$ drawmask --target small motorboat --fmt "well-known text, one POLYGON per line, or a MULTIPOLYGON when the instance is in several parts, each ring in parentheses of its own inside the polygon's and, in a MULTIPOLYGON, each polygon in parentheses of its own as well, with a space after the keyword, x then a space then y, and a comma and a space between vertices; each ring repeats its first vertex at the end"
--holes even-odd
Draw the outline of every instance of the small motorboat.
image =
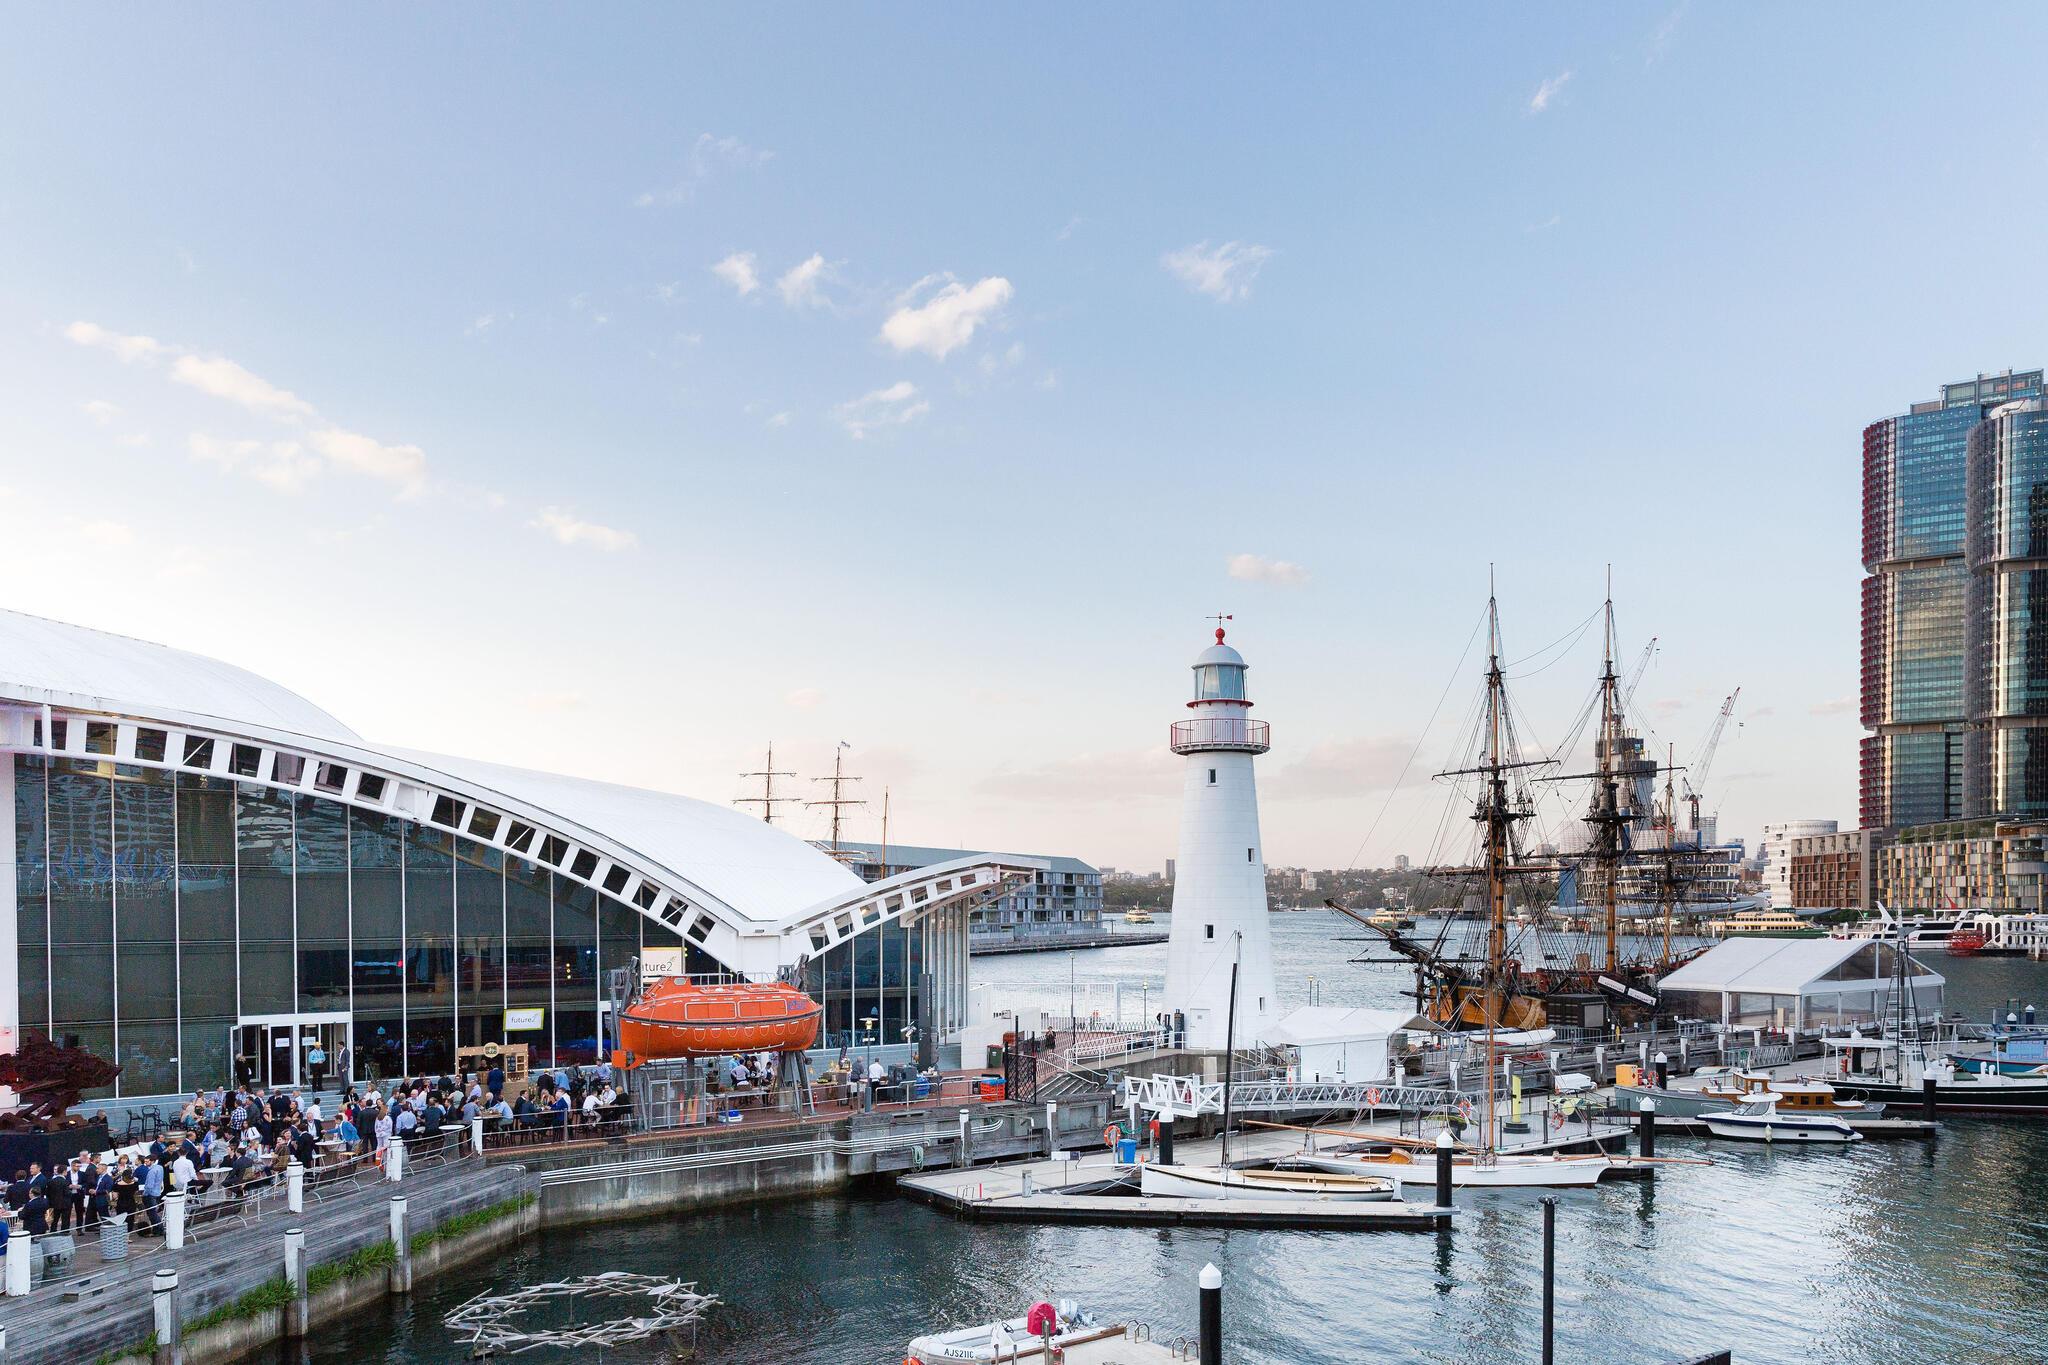
POLYGON ((755 1051, 793 1052, 815 1045, 822 1018, 822 1007, 794 986, 778 983, 735 983, 701 984, 680 976, 656 980, 620 1011, 618 1029, 620 1046, 615 1063, 630 1068, 648 1060, 680 1057, 715 1057, 755 1051))
POLYGON ((1756 1094, 1732 1110, 1705 1114, 1701 1119, 1713 1135, 1726 1138, 1770 1142, 1829 1142, 1844 1143, 1862 1141, 1864 1136, 1843 1119, 1827 1113, 1780 1113, 1776 1095, 1756 1094))
MULTIPOLYGON (((1451 1171, 1453 1187, 1513 1188, 1518 1187, 1590 1187, 1618 1163, 1602 1155, 1568 1156, 1541 1154, 1494 1154, 1488 1159, 1483 1154, 1459 1153, 1453 1160, 1451 1171)), ((1434 1186, 1437 1166, 1433 1151, 1412 1153, 1398 1149, 1375 1151, 1304 1152, 1289 1159, 1291 1164, 1327 1173, 1376 1176, 1411 1185, 1434 1186)))
POLYGON ((1874 1108, 1865 1101, 1838 1096, 1833 1085, 1824 1080, 1804 1078, 1774 1078, 1764 1072, 1733 1069, 1707 1079, 1700 1087, 1700 1093, 1708 1099, 1729 1105, 1739 1105, 1753 1098, 1774 1094, 1781 1109, 1803 1112, 1834 1112, 1868 1114, 1874 1108))
POLYGON ((1011 1361, 1023 1354, 1036 1354, 1045 1337, 1034 1329, 1051 1325, 1053 1346, 1063 1350, 1091 1341, 1120 1339, 1130 1334, 1127 1324, 1098 1325, 1093 1316, 1064 1298, 1056 1306, 1042 1300, 1023 1316, 916 1337, 909 1344, 906 1355, 907 1365, 968 1365, 975 1362, 1011 1361))
POLYGON ((1395 1197, 1396 1182, 1384 1176, 1316 1171, 1242 1169, 1217 1166, 1148 1164, 1142 1167, 1140 1185, 1142 1195, 1213 1199, 1220 1198, 1362 1200, 1388 1200, 1395 1197))

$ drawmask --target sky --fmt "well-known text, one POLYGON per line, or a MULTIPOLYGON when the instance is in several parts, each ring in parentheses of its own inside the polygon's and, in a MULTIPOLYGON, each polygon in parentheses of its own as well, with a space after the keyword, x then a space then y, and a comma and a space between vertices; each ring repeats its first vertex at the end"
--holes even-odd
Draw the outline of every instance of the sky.
MULTIPOLYGON (((1274 747, 1259 763, 1267 863, 1336 868, 1429 854, 1481 661, 1472 639, 1493 575, 1528 742, 1557 745, 1592 687, 1609 564, 1625 666, 1658 640, 1634 702, 1652 742, 1690 761, 1727 693, 1742 688, 1703 798, 1732 836, 1783 818, 1855 818, 1860 429, 1977 371, 2048 364, 2048 297, 2033 285, 2048 207, 2040 7, 1670 5, 685 7, 15 7, 0 37, 0 604, 226 658, 294 688, 376 740, 731 801, 769 744, 808 795, 837 752, 862 779, 846 836, 875 839, 886 789, 892 841, 1064 854, 1143 871, 1174 855, 1181 761, 1165 749, 1215 613, 1226 613, 1274 747)), ((785 812, 800 834, 825 832, 816 808, 785 812)))

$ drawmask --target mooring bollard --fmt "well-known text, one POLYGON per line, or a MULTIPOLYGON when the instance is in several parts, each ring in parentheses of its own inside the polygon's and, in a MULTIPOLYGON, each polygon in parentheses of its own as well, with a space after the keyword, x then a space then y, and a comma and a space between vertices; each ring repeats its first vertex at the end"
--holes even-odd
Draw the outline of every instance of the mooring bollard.
POLYGON ((306 1337, 309 1325, 307 1268, 305 1258, 305 1232, 299 1228, 290 1228, 285 1232, 285 1278, 291 1293, 291 1300, 284 1309, 284 1331, 287 1340, 298 1340, 306 1337))
POLYGON ((182 1191, 172 1191, 163 1197, 165 1243, 166 1250, 177 1251, 183 1248, 185 1241, 188 1195, 182 1191))
POLYGON ((1164 1166, 1174 1165, 1174 1153, 1173 1146, 1174 1136, 1173 1117, 1168 1114, 1161 1114, 1157 1121, 1157 1139, 1155 1157, 1157 1163, 1164 1166))
POLYGON ((403 1142, 395 1137, 387 1143, 385 1158, 385 1176, 387 1181, 395 1183, 402 1181, 406 1159, 406 1149, 403 1142))
POLYGON ((1604 1044, 1595 1044, 1594 1049, 1594 1078, 1597 1083, 1605 1083, 1605 1056, 1606 1050, 1604 1044))
POLYGON ((1541 1201, 1543 1206, 1543 1297, 1542 1324, 1542 1365, 1554 1365, 1554 1305, 1556 1196, 1544 1196, 1541 1201))
POLYGON ((1222 1312, 1221 1295, 1223 1279, 1220 1270, 1212 1263, 1207 1263, 1199 1274, 1198 1282, 1200 1294, 1199 1365, 1222 1365, 1222 1312))
POLYGON ((183 1358, 181 1331, 182 1327, 177 1295, 178 1279, 176 1271, 162 1270, 155 1273, 152 1280, 152 1306, 155 1341, 154 1365, 182 1365, 183 1358))
POLYGON ((1936 1119, 1937 1082, 1933 1076, 1924 1076, 1922 1082, 1922 1120, 1931 1123, 1936 1119))
POLYGON ((409 1294, 412 1289, 412 1269, 405 1197, 392 1197, 389 1201, 390 1235, 395 1254, 388 1278, 389 1292, 396 1294, 409 1294))
POLYGON ((1678 1043, 1680 1066, 1682 1070, 1689 1070, 1688 1056, 1689 1052, 1689 1040, 1681 1036, 1678 1043))
POLYGON ((1655 1101, 1649 1098, 1640 1100, 1638 1118, 1638 1140, 1639 1156, 1646 1158, 1653 1157, 1655 1153, 1654 1122, 1655 1101))
POLYGON ((7 1297, 27 1297, 31 1291, 31 1238, 27 1233, 11 1236, 6 1248, 5 1271, 5 1293, 7 1297))
POLYGON ((1021 1195, 1025 1198, 1031 1198, 1035 1193, 1034 1182, 1030 1170, 1026 1168, 1020 1172, 1021 1188, 1021 1195))
POLYGON ((286 1190, 287 1210, 294 1214, 304 1214, 304 1193, 305 1169, 302 1163, 296 1159, 291 1159, 286 1168, 286 1190))
POLYGON ((1452 1204, 1454 1146, 1449 1131, 1440 1131, 1436 1141, 1436 1199, 1438 1208, 1450 1208, 1452 1204))
POLYGON ((1658 1089, 1668 1089, 1669 1085, 1670 1064, 1667 1054, 1661 1051, 1656 1054, 1654 1059, 1655 1077, 1655 1082, 1658 1089))
POLYGON ((1052 1158, 1059 1148, 1057 1132, 1057 1101, 1047 1101, 1046 1105, 1047 1157, 1052 1158))
POLYGON ((959 1133, 958 1145, 956 1153, 956 1165, 962 1167, 971 1164, 971 1111, 963 1108, 958 1111, 959 1133))

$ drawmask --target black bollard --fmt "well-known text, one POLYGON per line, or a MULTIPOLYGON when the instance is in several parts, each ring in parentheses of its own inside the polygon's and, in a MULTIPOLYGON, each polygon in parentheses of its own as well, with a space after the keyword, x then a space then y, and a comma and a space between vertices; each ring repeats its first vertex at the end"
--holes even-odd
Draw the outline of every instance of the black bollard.
POLYGON ((1199 1365, 1222 1365, 1222 1310, 1221 1305, 1222 1275, 1211 1262, 1205 1265, 1199 1276, 1200 1300, 1199 1365))
POLYGON ((1655 1055, 1654 1062, 1655 1082, 1658 1089, 1663 1090, 1669 1088, 1669 1077, 1670 1069, 1669 1060, 1666 1054, 1661 1051, 1655 1055))
POLYGON ((1655 1101, 1645 1098, 1639 1103, 1638 1126, 1638 1140, 1639 1156, 1646 1158, 1655 1156, 1654 1119, 1655 1101))
POLYGON ((1439 1134, 1436 1147, 1436 1195, 1437 1207, 1446 1209, 1452 1206, 1453 1143, 1450 1134, 1446 1131, 1439 1134))
POLYGON ((1542 1365, 1554 1365, 1554 1287, 1555 1265, 1555 1220, 1557 1200, 1555 1196, 1544 1196, 1541 1201, 1543 1206, 1543 1299, 1542 1322, 1542 1365))
POLYGON ((1157 1121, 1157 1135, 1156 1158, 1157 1164, 1169 1166, 1174 1164, 1173 1151, 1173 1120, 1171 1116, 1163 1115, 1157 1121))
POLYGON ((1922 1117, 1924 1121, 1932 1123, 1936 1117, 1937 1082, 1933 1076, 1924 1076, 1922 1083, 1922 1117))

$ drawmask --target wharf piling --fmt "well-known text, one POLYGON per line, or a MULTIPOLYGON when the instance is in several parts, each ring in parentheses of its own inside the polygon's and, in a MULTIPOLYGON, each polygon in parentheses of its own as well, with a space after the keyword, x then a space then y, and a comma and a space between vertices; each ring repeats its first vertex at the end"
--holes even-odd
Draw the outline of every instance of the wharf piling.
POLYGON ((1200 1365, 1222 1365, 1222 1274, 1213 1263, 1207 1263, 1199 1274, 1200 1308, 1199 1351, 1200 1365))

